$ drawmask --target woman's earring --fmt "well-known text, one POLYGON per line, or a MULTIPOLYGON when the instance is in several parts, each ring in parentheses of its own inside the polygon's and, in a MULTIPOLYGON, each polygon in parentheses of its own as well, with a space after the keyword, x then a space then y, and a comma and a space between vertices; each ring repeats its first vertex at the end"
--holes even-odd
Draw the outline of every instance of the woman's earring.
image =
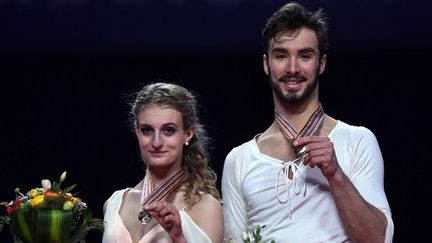
POLYGON ((186 140, 185 145, 188 146, 189 144, 188 140, 187 142, 186 140))

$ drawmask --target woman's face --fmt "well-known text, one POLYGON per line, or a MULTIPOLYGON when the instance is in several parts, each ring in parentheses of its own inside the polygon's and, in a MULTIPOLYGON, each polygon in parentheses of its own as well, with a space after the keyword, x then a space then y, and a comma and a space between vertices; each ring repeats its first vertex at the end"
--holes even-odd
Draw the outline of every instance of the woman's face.
POLYGON ((137 115, 138 124, 136 130, 136 132, 142 157, 150 168, 166 170, 171 171, 181 166, 183 148, 184 144, 192 138, 194 132, 194 128, 190 128, 185 132, 183 128, 183 123, 182 114, 176 110, 167 106, 155 105, 149 105, 137 115))

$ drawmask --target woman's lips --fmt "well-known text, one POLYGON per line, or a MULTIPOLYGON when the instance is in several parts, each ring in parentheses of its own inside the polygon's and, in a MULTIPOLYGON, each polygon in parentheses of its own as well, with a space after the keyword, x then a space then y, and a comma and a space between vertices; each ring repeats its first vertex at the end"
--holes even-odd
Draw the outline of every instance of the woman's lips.
POLYGON ((166 152, 167 151, 149 151, 151 155, 155 157, 159 157, 163 156, 166 152))

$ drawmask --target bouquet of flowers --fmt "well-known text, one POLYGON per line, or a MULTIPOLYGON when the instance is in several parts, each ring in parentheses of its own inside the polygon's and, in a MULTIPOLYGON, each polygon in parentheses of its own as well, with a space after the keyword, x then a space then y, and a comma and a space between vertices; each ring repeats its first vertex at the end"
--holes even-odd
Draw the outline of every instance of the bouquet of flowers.
MULTIPOLYGON (((262 225, 257 225, 255 229, 252 233, 252 235, 249 231, 248 233, 244 232, 242 233, 242 237, 243 243, 264 243, 264 242, 261 235, 261 229, 265 228, 266 225, 260 226, 262 225)), ((275 243, 274 239, 269 242, 271 243, 275 243)), ((233 243, 231 239, 227 242, 229 243, 233 243)))
POLYGON ((36 187, 24 194, 17 188, 15 189, 16 197, 13 201, 0 203, 0 205, 6 206, 7 216, 0 216, 0 232, 6 223, 9 227, 15 242, 38 243, 66 243, 85 242, 85 237, 89 230, 96 229, 103 231, 103 223, 101 219, 97 219, 92 217, 91 211, 83 201, 79 198, 74 196, 71 192, 76 187, 76 184, 61 190, 61 184, 66 178, 66 171, 60 175, 59 183, 55 181, 52 183, 47 179, 42 180, 42 187, 36 187))

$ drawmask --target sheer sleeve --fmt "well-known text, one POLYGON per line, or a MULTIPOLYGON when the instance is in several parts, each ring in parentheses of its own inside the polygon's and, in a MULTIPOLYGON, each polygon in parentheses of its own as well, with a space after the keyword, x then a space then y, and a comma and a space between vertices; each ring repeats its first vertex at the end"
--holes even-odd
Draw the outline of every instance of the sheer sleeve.
POLYGON ((242 162, 237 155, 238 151, 234 148, 227 156, 224 165, 222 180, 222 193, 223 207, 225 226, 225 232, 224 241, 232 240, 235 242, 242 242, 241 238, 242 232, 245 232, 247 228, 247 212, 245 203, 241 188, 241 174, 242 176, 241 165, 242 162))

